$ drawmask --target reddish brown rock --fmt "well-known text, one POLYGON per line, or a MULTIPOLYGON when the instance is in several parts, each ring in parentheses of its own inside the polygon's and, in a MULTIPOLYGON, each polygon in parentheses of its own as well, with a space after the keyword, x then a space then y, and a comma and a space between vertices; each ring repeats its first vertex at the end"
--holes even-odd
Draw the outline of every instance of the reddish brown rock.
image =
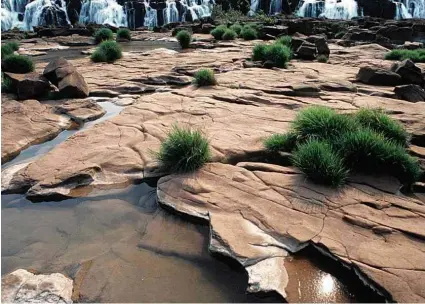
POLYGON ((50 90, 50 84, 48 80, 44 77, 36 73, 21 74, 7 73, 6 71, 5 75, 11 82, 12 86, 16 92, 18 99, 23 99, 21 100, 35 98, 45 96, 50 90))

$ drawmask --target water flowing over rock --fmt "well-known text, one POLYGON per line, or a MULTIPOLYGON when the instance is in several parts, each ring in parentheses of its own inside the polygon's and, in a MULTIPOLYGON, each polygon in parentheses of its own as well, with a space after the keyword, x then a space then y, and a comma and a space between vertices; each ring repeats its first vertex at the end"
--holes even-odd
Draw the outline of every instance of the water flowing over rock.
POLYGON ((89 23, 106 24, 118 27, 127 27, 127 17, 123 7, 114 0, 84 0, 82 6, 80 15, 79 20, 80 23, 85 24, 89 23))
POLYGON ((335 0, 327 0, 323 1, 315 0, 305 0, 300 3, 300 6, 297 14, 302 17, 325 17, 331 19, 350 19, 359 16, 358 11, 358 3, 354 0, 343 0, 339 1, 335 0))
POLYGON ((2 277, 2 294, 1 298, 3 303, 52 303, 69 304, 73 302, 71 298, 73 289, 73 281, 61 274, 57 273, 36 275, 23 269, 19 269, 2 277))

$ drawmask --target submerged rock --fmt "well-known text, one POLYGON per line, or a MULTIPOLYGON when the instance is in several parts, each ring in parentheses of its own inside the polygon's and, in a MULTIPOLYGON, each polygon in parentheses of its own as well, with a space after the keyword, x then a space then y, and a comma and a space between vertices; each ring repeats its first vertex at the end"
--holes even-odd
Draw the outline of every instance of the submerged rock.
POLYGON ((54 303, 69 304, 74 302, 71 299, 73 288, 73 281, 61 274, 57 273, 36 275, 23 269, 19 269, 2 277, 2 292, 1 299, 3 303, 54 303))
POLYGON ((343 189, 336 190, 310 183, 296 170, 275 165, 267 167, 244 163, 242 167, 211 162, 195 173, 163 177, 159 180, 157 194, 160 203, 179 212, 209 220, 211 224, 210 246, 217 247, 216 243, 220 244, 218 252, 240 261, 246 268, 250 276, 250 282, 256 282, 255 287, 250 286, 249 291, 272 289, 284 296, 284 262, 275 256, 284 256, 282 249, 295 252, 310 244, 314 244, 328 254, 354 270, 365 282, 386 295, 387 291, 396 302, 424 302, 425 292, 422 287, 425 276, 425 227, 425 206, 423 202, 398 194, 398 183, 393 183, 391 179, 370 179, 362 176, 361 182, 350 181, 343 189), (258 269, 251 269, 251 265, 262 266, 258 269), (217 229, 217 222, 223 229, 217 229), (271 277, 279 279, 272 282, 271 277))

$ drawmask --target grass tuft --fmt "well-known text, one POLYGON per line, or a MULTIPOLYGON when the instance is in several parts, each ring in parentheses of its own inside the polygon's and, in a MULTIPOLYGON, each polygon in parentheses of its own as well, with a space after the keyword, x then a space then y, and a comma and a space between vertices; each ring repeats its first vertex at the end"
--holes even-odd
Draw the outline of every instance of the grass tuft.
POLYGON ((102 42, 103 41, 112 40, 113 38, 113 33, 111 29, 107 28, 99 28, 94 34, 95 42, 98 44, 102 42))
POLYGON ((297 167, 313 182, 328 185, 334 187, 338 187, 344 184, 349 172, 346 168, 343 160, 338 154, 334 152, 330 144, 324 141, 313 139, 311 139, 306 142, 298 146, 294 153, 292 158, 293 164, 297 167))
POLYGON ((283 36, 276 39, 276 43, 278 43, 288 47, 291 47, 292 41, 292 37, 290 36, 283 36))
POLYGON ((240 35, 242 30, 242 26, 238 23, 233 24, 231 27, 230 25, 230 29, 234 31, 238 36, 240 35))
POLYGON ((256 45, 253 49, 252 59, 255 61, 260 61, 265 62, 267 61, 273 63, 274 66, 279 67, 286 67, 288 62, 292 56, 292 52, 290 48, 279 43, 274 43, 270 45, 260 44, 256 45))
POLYGON ((176 38, 183 49, 189 48, 190 44, 192 40, 192 36, 191 33, 185 30, 182 30, 177 33, 176 38))
POLYGON ((121 28, 119 29, 118 29, 117 33, 116 38, 119 39, 131 40, 131 33, 129 29, 125 28, 121 28))
POLYGON ((295 148, 297 141, 297 137, 295 133, 289 132, 290 133, 280 134, 274 134, 269 137, 264 141, 264 145, 268 151, 273 152, 280 152, 278 151, 287 152, 291 152, 295 148))
POLYGON ((194 82, 197 86, 201 87, 202 86, 211 86, 216 84, 217 82, 215 76, 214 71, 210 69, 201 69, 194 74, 194 82))
POLYGON ((156 156, 163 170, 172 173, 177 173, 192 172, 203 166, 210 158, 209 141, 204 137, 200 131, 174 126, 172 130, 168 134, 167 138, 162 143, 159 151, 156 156))
POLYGON ((402 61, 406 59, 410 59, 414 62, 425 62, 425 49, 408 50, 406 49, 395 49, 385 54, 385 59, 388 60, 397 60, 402 61))
POLYGON ((253 28, 253 27, 249 25, 245 25, 242 29, 240 35, 244 40, 253 40, 257 39, 258 35, 257 30, 253 28))
POLYGON ((113 41, 103 41, 98 47, 95 52, 91 55, 91 60, 94 62, 105 62, 112 63, 121 58, 122 58, 122 52, 121 47, 117 42, 113 41))
POLYGON ((237 35, 238 34, 234 31, 230 29, 226 29, 223 35, 222 36, 222 40, 232 40, 236 39, 237 35))
POLYGON ((323 63, 327 63, 329 58, 327 57, 329 56, 324 55, 320 55, 317 57, 317 61, 323 63))
POLYGON ((209 33, 217 40, 222 40, 222 36, 223 36, 227 28, 228 27, 224 25, 220 25, 218 26, 209 33))
POLYGON ((34 71, 34 64, 31 58, 26 56, 11 54, 13 55, 8 55, 7 57, 2 60, 2 71, 5 72, 9 72, 21 74, 29 73, 34 71))

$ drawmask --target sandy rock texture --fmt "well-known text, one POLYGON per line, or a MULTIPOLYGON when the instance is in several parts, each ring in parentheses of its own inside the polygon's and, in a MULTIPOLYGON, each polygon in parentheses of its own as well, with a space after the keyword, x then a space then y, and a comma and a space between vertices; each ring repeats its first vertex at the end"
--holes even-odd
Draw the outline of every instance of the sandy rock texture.
POLYGON ((339 191, 309 183, 294 169, 273 165, 242 163, 236 166, 212 162, 196 173, 163 177, 158 184, 158 196, 160 203, 179 212, 211 221, 211 234, 210 247, 215 248, 218 241, 221 254, 232 256, 247 268, 251 281, 257 276, 265 277, 260 281, 266 286, 283 294, 284 283, 272 282, 266 277, 284 277, 283 262, 277 268, 270 265, 277 263, 276 256, 284 256, 284 250, 296 252, 308 244, 314 245, 356 270, 366 281, 373 282, 376 288, 389 293, 396 302, 423 302, 425 295, 422 282, 425 278, 425 233, 425 202, 397 194, 398 183, 392 179, 355 178, 339 191), (281 270, 281 276, 274 273, 281 270), (254 272, 252 266, 258 265, 254 272))
POLYGON ((2 294, 1 299, 3 303, 55 303, 68 304, 73 302, 71 299, 73 288, 73 281, 61 274, 57 273, 36 275, 23 269, 19 269, 2 277, 2 294))

